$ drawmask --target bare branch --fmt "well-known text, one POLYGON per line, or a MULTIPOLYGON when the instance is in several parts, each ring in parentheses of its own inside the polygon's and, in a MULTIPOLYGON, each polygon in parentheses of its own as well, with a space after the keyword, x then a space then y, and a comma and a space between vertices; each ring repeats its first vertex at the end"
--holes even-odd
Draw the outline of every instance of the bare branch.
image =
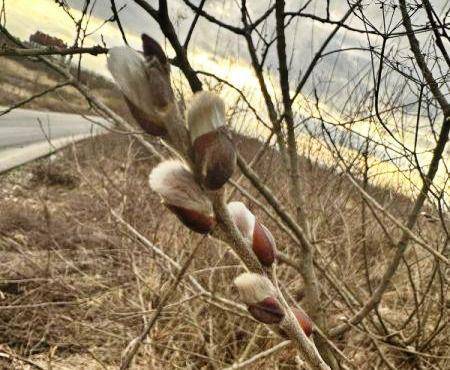
POLYGON ((86 54, 90 54, 96 56, 100 54, 104 54, 108 53, 108 49, 99 45, 91 47, 75 47, 64 49, 53 47, 33 49, 25 49, 11 48, 5 45, 0 48, 0 56, 30 57, 42 56, 59 55, 63 56, 63 55, 86 54))
POLYGON ((122 26, 122 24, 120 20, 117 8, 115 2, 115 0, 110 0, 111 5, 111 9, 113 13, 114 19, 116 22, 120 31, 123 40, 126 45, 129 45, 127 40, 126 37, 125 32, 122 26))

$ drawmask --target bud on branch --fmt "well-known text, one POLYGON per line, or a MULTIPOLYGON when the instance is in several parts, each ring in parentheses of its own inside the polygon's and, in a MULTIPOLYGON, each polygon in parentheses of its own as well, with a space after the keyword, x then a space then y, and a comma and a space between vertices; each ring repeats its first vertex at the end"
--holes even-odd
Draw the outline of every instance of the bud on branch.
POLYGON ((258 222, 252 212, 241 202, 230 202, 227 206, 233 220, 244 238, 250 243, 253 251, 262 265, 267 267, 271 266, 275 259, 276 253, 276 244, 273 236, 269 230, 265 226, 258 222))
POLYGON ((305 335, 309 337, 312 333, 313 329, 313 325, 312 321, 308 315, 302 310, 297 308, 292 308, 292 311, 298 322, 303 331, 304 331, 305 335))
POLYGON ((167 121, 167 115, 173 114, 176 107, 173 93, 170 84, 170 80, 169 65, 166 57, 162 49, 158 43, 146 35, 142 35, 143 41, 144 55, 129 47, 117 47, 111 48, 108 54, 108 68, 117 84, 123 94, 133 116, 144 131, 152 135, 161 136, 166 134, 165 122, 167 121))
POLYGON ((194 161, 200 173, 202 182, 205 187, 210 190, 218 190, 225 184, 232 175, 236 166, 236 154, 234 146, 228 134, 225 119, 225 108, 224 103, 221 98, 210 92, 199 92, 194 97, 188 112, 188 125, 194 152, 194 161))
POLYGON ((169 160, 161 163, 152 170, 149 177, 150 187, 161 196, 165 205, 179 218, 181 222, 194 231, 199 233, 206 234, 210 232, 216 223, 213 214, 212 204, 204 192, 196 182, 193 174, 183 163, 177 160, 169 160))
MULTIPOLYGON (((310 337, 313 331, 313 323, 309 316, 301 309, 294 307, 295 308, 291 308, 293 314, 300 327, 303 331, 306 336, 310 337)), ((290 338, 286 332, 283 328, 279 328, 278 333, 282 336, 286 338, 290 338)))
POLYGON ((284 313, 276 297, 277 294, 275 288, 271 282, 267 277, 254 273, 243 273, 234 280, 234 283, 238 290, 241 298, 244 303, 247 304, 249 311, 256 320, 268 324, 275 324, 280 323, 284 316, 284 313))

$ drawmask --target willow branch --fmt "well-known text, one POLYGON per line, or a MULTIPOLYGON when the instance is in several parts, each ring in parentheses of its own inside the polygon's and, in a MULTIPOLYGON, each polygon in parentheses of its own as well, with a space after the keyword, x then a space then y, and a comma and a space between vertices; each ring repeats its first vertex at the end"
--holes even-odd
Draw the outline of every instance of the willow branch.
MULTIPOLYGON (((399 0, 400 9, 402 14, 403 25, 404 25, 409 42, 411 50, 413 53, 418 66, 422 73, 427 83, 430 90, 435 98, 439 104, 443 112, 445 117, 450 117, 450 106, 441 90, 440 89, 438 84, 434 78, 432 73, 429 68, 421 51, 419 42, 412 27, 411 20, 408 14, 405 0, 399 0)), ((445 124, 445 118, 444 120, 444 126, 445 124)))
POLYGON ((53 47, 43 48, 31 48, 27 49, 19 48, 12 48, 7 46, 3 46, 0 50, 0 56, 32 57, 41 56, 59 55, 64 56, 64 55, 85 54, 90 54, 96 56, 100 54, 104 54, 108 53, 108 48, 97 45, 92 47, 74 47, 65 49, 53 47))

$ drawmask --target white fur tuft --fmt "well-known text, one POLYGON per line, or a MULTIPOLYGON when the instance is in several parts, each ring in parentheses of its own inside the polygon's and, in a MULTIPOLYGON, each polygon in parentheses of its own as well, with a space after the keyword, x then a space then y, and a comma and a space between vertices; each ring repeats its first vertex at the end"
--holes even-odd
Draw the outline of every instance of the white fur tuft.
POLYGON ((161 196, 166 203, 175 206, 182 207, 187 209, 196 211, 204 215, 209 216, 213 214, 212 205, 210 201, 198 184, 197 184, 191 171, 179 160, 169 160, 161 163, 153 169, 149 176, 149 183, 151 188, 161 196))
POLYGON ((121 47, 114 47, 109 50, 107 62, 108 68, 117 84, 124 95, 136 106, 144 112, 151 116, 155 113, 151 103, 153 100, 149 86, 144 56, 135 50, 126 46, 121 47))
POLYGON ((244 203, 236 201, 228 203, 227 207, 233 220, 240 231, 243 237, 251 242, 253 239, 253 233, 256 219, 252 212, 246 207, 244 203))
POLYGON ((271 281, 267 277, 254 273, 243 273, 237 277, 234 281, 234 283, 238 290, 242 301, 248 305, 256 304, 262 301, 268 297, 276 297, 276 291, 271 281))
POLYGON ((188 112, 188 124, 192 141, 201 136, 207 133, 215 130, 225 125, 225 106, 223 101, 220 97, 213 93, 204 91, 195 94, 191 102, 188 112))

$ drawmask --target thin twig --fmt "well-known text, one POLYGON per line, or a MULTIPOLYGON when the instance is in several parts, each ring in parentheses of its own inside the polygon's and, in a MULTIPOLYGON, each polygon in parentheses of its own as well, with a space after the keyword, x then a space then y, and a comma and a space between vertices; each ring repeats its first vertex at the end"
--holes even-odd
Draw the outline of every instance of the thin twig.
POLYGON ((164 293, 158 306, 139 336, 133 339, 127 346, 121 359, 120 370, 127 370, 129 367, 141 344, 149 334, 166 304, 176 291, 176 289, 190 265, 197 251, 202 243, 206 239, 203 237, 197 244, 184 263, 178 273, 175 280, 169 288, 164 293))

